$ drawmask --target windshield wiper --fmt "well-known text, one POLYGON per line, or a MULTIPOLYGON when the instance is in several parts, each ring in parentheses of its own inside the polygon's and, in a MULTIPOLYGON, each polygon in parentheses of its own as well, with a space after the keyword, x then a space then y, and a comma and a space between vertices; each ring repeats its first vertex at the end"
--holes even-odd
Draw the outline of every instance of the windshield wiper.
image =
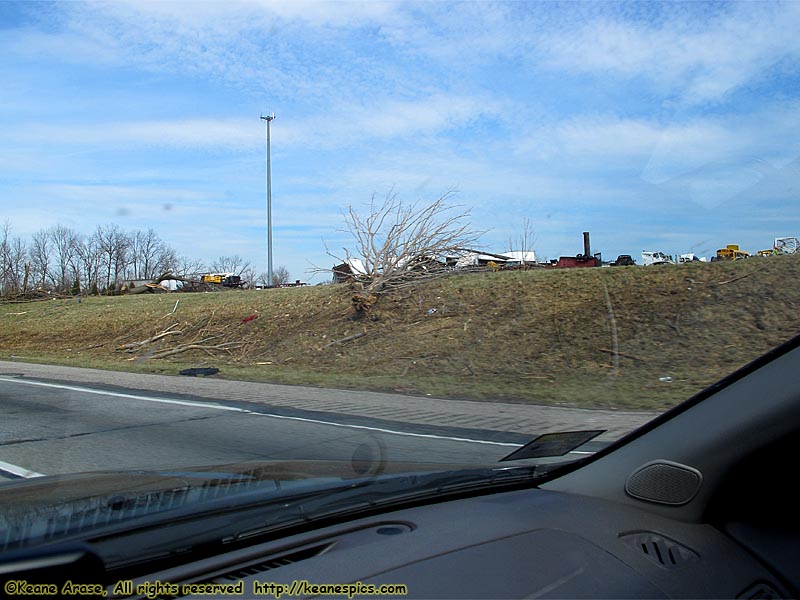
MULTIPOLYGON (((488 493, 533 485, 553 469, 554 465, 535 466, 525 465, 437 472, 405 473, 358 480, 280 495, 248 492, 239 496, 229 496, 209 503, 141 517, 129 522, 122 521, 93 532, 67 536, 40 547, 29 547, 21 552, 27 565, 31 558, 47 552, 60 557, 77 542, 90 554, 102 560, 102 566, 92 570, 96 575, 102 571, 108 577, 131 576, 155 564, 163 568, 257 543, 307 525, 324 526, 326 519, 336 523, 382 511, 419 504, 461 494, 488 493)), ((16 575, 18 561, 10 561, 6 575, 16 575)), ((47 576, 47 572, 38 572, 37 577, 47 576)))
POLYGON ((189 510, 184 509, 165 515, 153 515, 144 522, 121 524, 116 530, 99 532, 88 540, 112 569, 127 568, 143 563, 206 552, 214 553, 253 543, 258 539, 285 533, 289 529, 320 523, 330 519, 340 522, 344 519, 365 516, 374 511, 383 511, 433 500, 440 501, 449 495, 460 494, 489 493, 514 487, 528 487, 545 477, 557 465, 523 465, 440 472, 408 473, 354 481, 341 485, 266 498, 254 493, 233 496, 189 510))

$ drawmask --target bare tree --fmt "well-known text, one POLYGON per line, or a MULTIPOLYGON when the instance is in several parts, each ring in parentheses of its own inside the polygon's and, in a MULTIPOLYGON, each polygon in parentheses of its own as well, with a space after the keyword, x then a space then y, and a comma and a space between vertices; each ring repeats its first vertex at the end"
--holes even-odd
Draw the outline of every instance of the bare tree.
POLYGON ((249 267, 241 272, 242 286, 246 288, 251 288, 255 283, 257 279, 257 275, 255 269, 251 267, 249 267))
POLYGON ((201 273, 207 270, 205 265, 202 261, 196 260, 186 256, 177 257, 175 268, 176 274, 184 278, 191 279, 198 279, 201 273))
MULTIPOLYGON (((290 280, 290 274, 288 270, 285 266, 281 265, 273 268, 272 279, 272 286, 279 286, 288 283, 290 280)), ((268 274, 267 272, 259 273, 254 280, 256 284, 267 288, 270 284, 268 274)))
POLYGON ((10 222, 6 219, 0 232, 0 294, 5 294, 16 290, 11 277, 10 254, 10 241, 9 236, 11 227, 10 222))
POLYGON ((507 254, 513 254, 514 259, 519 255, 520 264, 524 265, 532 262, 536 262, 535 251, 535 246, 537 238, 535 228, 530 218, 526 217, 523 220, 520 228, 515 235, 510 236, 507 242, 508 251, 507 254))
POLYGON ((130 263, 132 279, 152 279, 166 272, 175 270, 179 261, 174 250, 167 245, 152 228, 146 231, 138 230, 130 234, 130 263))
POLYGON ((105 291, 112 291, 120 277, 125 272, 128 262, 130 243, 129 236, 115 225, 104 226, 98 226, 94 234, 100 265, 105 276, 105 291))
POLYGON ((4 294, 10 290, 9 279, 9 235, 11 226, 9 221, 6 220, 0 232, 0 294, 4 294))
POLYGON ((363 274, 358 278, 353 300, 354 306, 358 312, 368 309, 376 300, 378 296, 400 282, 429 273, 431 268, 443 264, 446 258, 462 255, 475 245, 482 234, 472 229, 466 221, 470 212, 450 203, 456 191, 450 190, 430 204, 404 203, 393 191, 381 202, 373 196, 365 214, 360 213, 350 206, 345 216, 346 229, 354 238, 355 246, 353 250, 345 248, 343 257, 331 256, 352 266, 357 259, 363 266, 363 274))
POLYGON ((91 236, 81 241, 79 245, 77 251, 79 270, 82 276, 80 283, 80 288, 85 293, 90 293, 94 294, 98 293, 99 279, 100 259, 98 251, 97 240, 96 236, 91 236))
POLYGON ((152 228, 145 231, 141 230, 137 230, 129 235, 130 243, 129 255, 130 257, 131 279, 148 279, 152 277, 150 273, 150 267, 153 262, 161 244, 161 240, 152 228))
POLYGON ((245 260, 237 254, 232 256, 220 256, 211 266, 211 270, 222 273, 232 273, 241 276, 242 273, 250 267, 250 262, 245 260))
POLYGON ((178 268, 180 261, 176 251, 171 247, 165 244, 162 244, 154 264, 150 265, 151 267, 149 278, 154 278, 161 274, 169 272, 175 272, 178 268))
POLYGON ((71 265, 78 249, 79 241, 79 235, 73 230, 62 225, 58 225, 48 230, 48 234, 52 243, 51 250, 51 257, 53 261, 52 269, 49 275, 54 286, 59 292, 64 293, 68 292, 71 288, 73 283, 69 281, 71 270, 71 265))
POLYGON ((43 229, 32 235, 32 242, 29 251, 32 270, 32 274, 39 288, 46 289, 48 275, 50 271, 50 238, 49 233, 43 229))
POLYGON ((0 232, 0 295, 10 294, 25 290, 27 283, 27 274, 29 270, 28 255, 28 250, 24 241, 18 237, 10 238, 11 223, 6 220, 0 232))
POLYGON ((11 242, 10 246, 9 261, 9 271, 10 279, 16 291, 27 292, 30 269, 30 264, 28 258, 28 249, 24 240, 16 235, 11 242))
POLYGON ((289 283, 290 279, 290 274, 287 268, 283 265, 279 265, 273 269, 273 286, 277 286, 289 283))

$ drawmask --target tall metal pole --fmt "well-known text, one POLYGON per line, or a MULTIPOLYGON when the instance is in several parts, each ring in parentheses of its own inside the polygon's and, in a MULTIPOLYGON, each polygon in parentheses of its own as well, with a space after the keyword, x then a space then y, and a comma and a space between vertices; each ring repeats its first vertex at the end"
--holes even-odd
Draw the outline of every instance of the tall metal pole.
POLYGON ((272 287, 273 283, 272 238, 271 211, 271 179, 270 142, 270 127, 271 121, 275 119, 275 113, 266 116, 262 115, 261 119, 266 121, 266 165, 267 169, 266 174, 267 198, 267 287, 272 287))

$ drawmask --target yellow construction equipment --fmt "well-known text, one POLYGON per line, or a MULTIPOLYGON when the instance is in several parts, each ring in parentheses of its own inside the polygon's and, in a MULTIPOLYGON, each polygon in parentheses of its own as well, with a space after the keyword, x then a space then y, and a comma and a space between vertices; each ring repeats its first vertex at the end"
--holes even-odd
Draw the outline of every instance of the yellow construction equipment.
POLYGON ((246 283, 242 281, 240 276, 238 276, 233 273, 210 273, 202 275, 201 280, 205 283, 217 284, 226 287, 242 287, 246 283))
POLYGON ((716 256, 716 260, 738 260, 750 257, 750 253, 739 249, 739 244, 729 244, 724 248, 717 250, 716 256))

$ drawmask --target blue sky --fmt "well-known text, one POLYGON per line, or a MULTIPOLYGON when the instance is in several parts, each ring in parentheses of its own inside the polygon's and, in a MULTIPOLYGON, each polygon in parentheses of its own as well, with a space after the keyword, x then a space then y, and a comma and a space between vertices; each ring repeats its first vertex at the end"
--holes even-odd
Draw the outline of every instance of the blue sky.
POLYGON ((771 3, 342 2, 152 3, 118 1, 107 3, 0 2, 0 221, 9 220, 14 235, 25 236, 59 223, 88 234, 98 225, 115 223, 126 229, 153 228, 180 253, 210 262, 222 255, 241 254, 259 271, 265 270, 265 129, 261 113, 277 113, 272 128, 274 265, 285 265, 293 277, 318 282, 308 269, 333 265, 325 246, 335 253, 348 241, 343 229, 343 211, 395 190, 403 200, 426 202, 456 187, 455 201, 468 209, 488 251, 503 251, 526 217, 535 225, 539 257, 575 254, 582 250, 581 231, 591 231, 593 249, 608 258, 650 250, 712 254, 716 248, 735 242, 752 251, 770 247, 775 236, 800 235, 800 3, 771 3))

